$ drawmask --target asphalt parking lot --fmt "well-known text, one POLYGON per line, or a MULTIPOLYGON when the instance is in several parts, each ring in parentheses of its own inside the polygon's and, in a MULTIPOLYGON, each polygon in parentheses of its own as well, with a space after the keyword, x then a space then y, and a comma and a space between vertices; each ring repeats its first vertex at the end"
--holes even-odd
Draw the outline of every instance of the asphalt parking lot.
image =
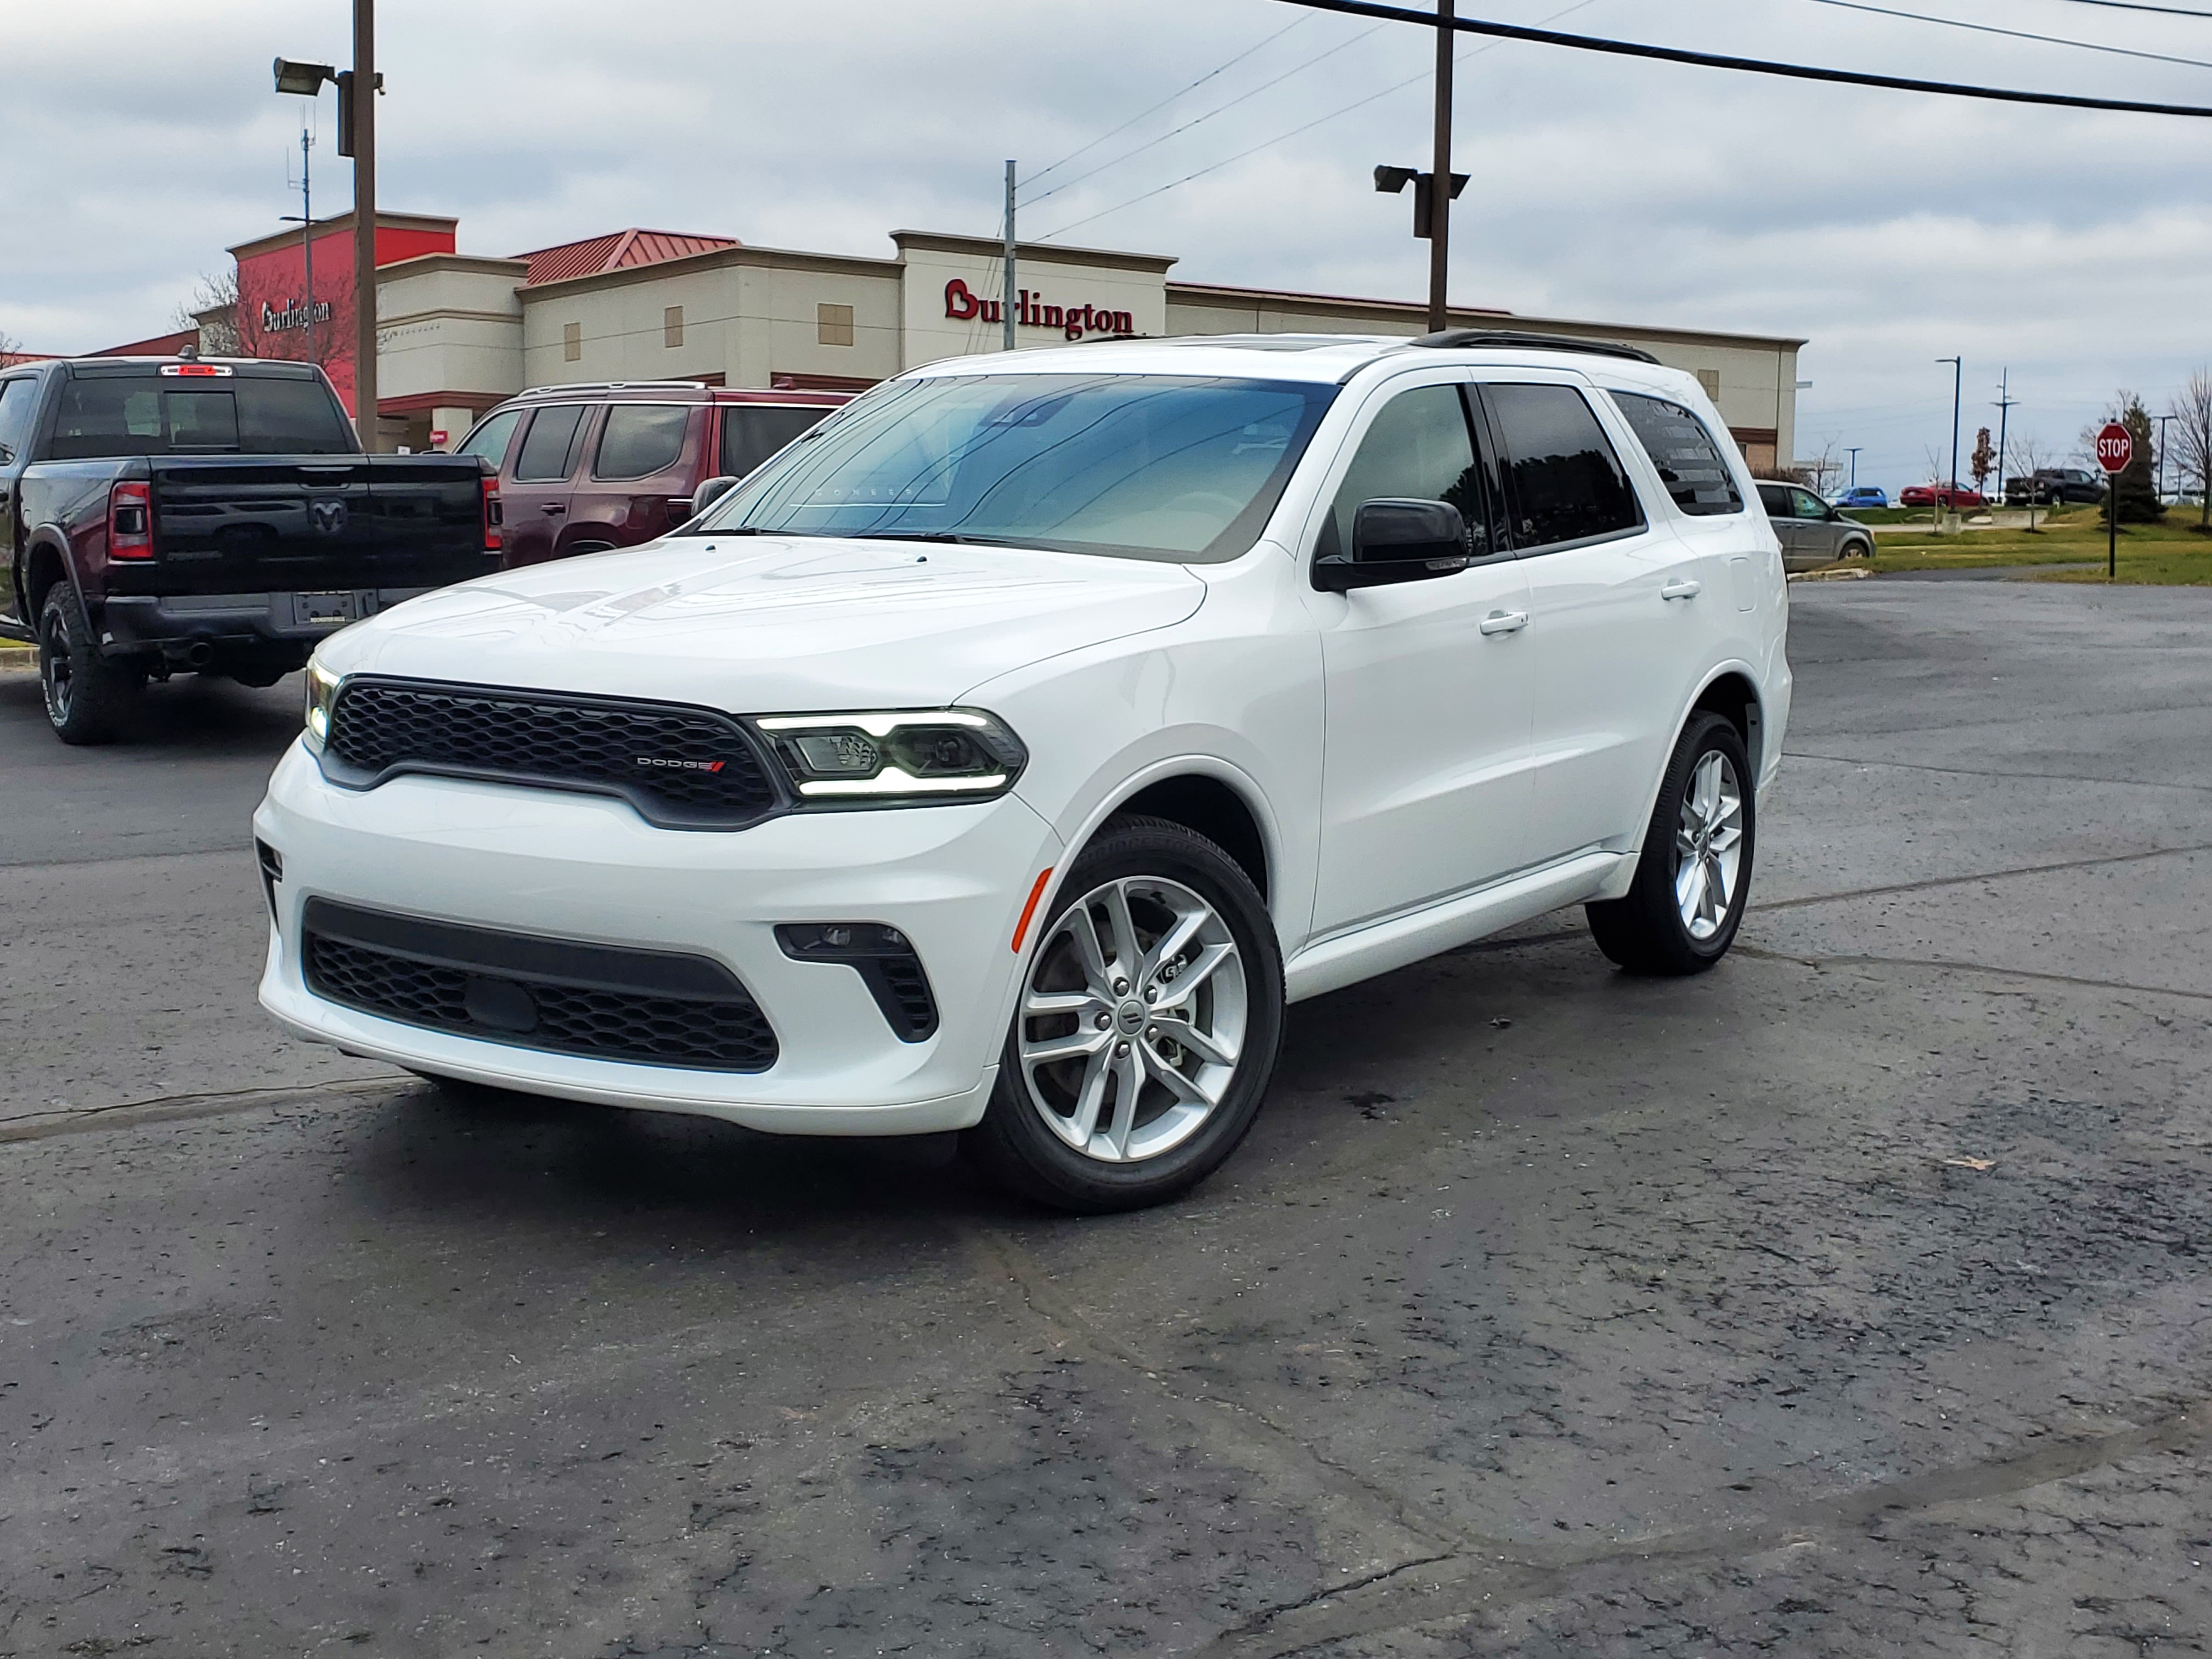
POLYGON ((706 1124, 432 1087, 276 1036, 252 1004, 264 928, 244 822, 295 719, 295 692, 178 684, 150 700, 144 741, 114 751, 64 750, 43 731, 31 678, 0 676, 0 1654, 1030 1655, 1047 1652, 1271 1656, 2160 1655, 2205 1651, 2212 1628, 2212 591, 1864 581, 1794 589, 1798 704, 1741 945, 1703 981, 1644 983, 1613 973, 1570 914, 1294 1010, 1289 1049, 1260 1126, 1225 1173, 1176 1207, 1079 1222, 1016 1207, 924 1145, 888 1149, 772 1141, 706 1124))

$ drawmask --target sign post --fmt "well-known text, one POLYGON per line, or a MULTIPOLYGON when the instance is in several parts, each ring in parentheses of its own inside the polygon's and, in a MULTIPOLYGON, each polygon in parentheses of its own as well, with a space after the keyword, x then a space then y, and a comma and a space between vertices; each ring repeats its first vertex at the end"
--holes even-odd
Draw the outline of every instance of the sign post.
POLYGON ((2117 421, 2106 422, 2098 434, 2095 447, 2097 462, 2108 478, 2106 509, 2108 524, 2108 580, 2117 580, 2117 520, 2118 476, 2132 463, 2133 439, 2127 428, 2117 421))

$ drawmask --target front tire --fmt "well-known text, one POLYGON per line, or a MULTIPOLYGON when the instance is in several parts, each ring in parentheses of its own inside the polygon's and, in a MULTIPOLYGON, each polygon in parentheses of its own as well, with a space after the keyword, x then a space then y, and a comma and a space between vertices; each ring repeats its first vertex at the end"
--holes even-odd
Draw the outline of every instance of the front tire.
POLYGON ((63 743, 75 746, 110 744, 122 735, 144 684, 143 672, 132 665, 101 658, 76 595, 65 580, 50 588, 40 611, 39 664, 47 714, 52 728, 63 743))
POLYGON ((1068 870, 1024 973, 994 1091, 982 1121, 967 1135, 969 1150, 991 1176, 1022 1195, 1062 1210, 1094 1213, 1134 1209, 1176 1198, 1210 1174, 1230 1156, 1255 1121, 1277 1059, 1283 1030, 1284 990, 1279 947, 1264 902, 1248 875, 1221 848, 1180 823, 1133 815, 1111 820, 1068 870))
POLYGON ((1729 948, 1745 911, 1753 865, 1756 805, 1747 753, 1736 726, 1722 715, 1705 711, 1693 716, 1675 747, 1647 832, 1633 884, 1626 897, 1586 905, 1586 916, 1598 946, 1610 960, 1631 973, 1682 976, 1702 972, 1717 963, 1729 948))

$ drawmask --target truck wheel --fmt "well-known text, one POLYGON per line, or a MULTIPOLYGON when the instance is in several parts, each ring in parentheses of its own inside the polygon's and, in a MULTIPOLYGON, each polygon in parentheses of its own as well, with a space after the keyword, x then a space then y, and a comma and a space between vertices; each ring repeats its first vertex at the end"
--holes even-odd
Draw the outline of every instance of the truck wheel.
POLYGON ((1752 876, 1755 841, 1755 802, 1749 763, 1739 732, 1725 717, 1708 712, 1692 717, 1670 761, 1645 837, 1634 881, 1626 897, 1586 905, 1586 916, 1596 942, 1607 958, 1632 974, 1685 976, 1708 969, 1725 954, 1741 923, 1752 876))
POLYGON ((63 742, 74 746, 110 744, 120 736, 144 684, 143 671, 131 664, 102 659, 73 589, 65 581, 56 583, 48 592, 40 615, 39 657, 46 706, 51 725, 63 742))
POLYGON ((1245 872, 1218 847, 1178 823, 1133 815, 1111 821, 1070 867, 1025 969, 994 1091, 981 1122, 964 1137, 968 1149, 1000 1184, 1054 1208, 1091 1213, 1133 1209, 1178 1196, 1219 1166, 1251 1127, 1273 1072, 1283 1032, 1284 988, 1279 946, 1265 903, 1245 872))

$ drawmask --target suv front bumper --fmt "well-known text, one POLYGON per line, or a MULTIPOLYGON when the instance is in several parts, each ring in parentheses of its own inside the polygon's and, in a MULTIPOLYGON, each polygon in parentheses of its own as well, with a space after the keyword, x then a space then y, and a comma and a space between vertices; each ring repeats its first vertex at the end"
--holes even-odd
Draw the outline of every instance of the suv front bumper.
POLYGON ((296 743, 280 763, 253 823, 257 836, 282 860, 260 1001, 293 1034, 414 1070, 574 1100, 708 1115, 769 1132, 876 1136, 961 1129, 980 1120, 988 1099, 1018 980, 1012 938, 1036 873, 1058 859, 1059 842, 1043 819, 1012 796, 970 805, 789 814, 733 834, 657 829, 611 797, 408 775, 362 793, 333 786, 296 743), (705 957, 730 970, 759 1006, 776 1038, 777 1057, 764 1071, 739 1073, 586 1058, 387 1018, 319 997, 307 984, 301 957, 302 912, 315 896, 354 907, 551 940, 705 957), (859 970, 845 963, 793 960, 776 940, 778 924, 873 923, 900 929, 919 956, 937 998, 938 1029, 919 1042, 899 1037, 859 970))

